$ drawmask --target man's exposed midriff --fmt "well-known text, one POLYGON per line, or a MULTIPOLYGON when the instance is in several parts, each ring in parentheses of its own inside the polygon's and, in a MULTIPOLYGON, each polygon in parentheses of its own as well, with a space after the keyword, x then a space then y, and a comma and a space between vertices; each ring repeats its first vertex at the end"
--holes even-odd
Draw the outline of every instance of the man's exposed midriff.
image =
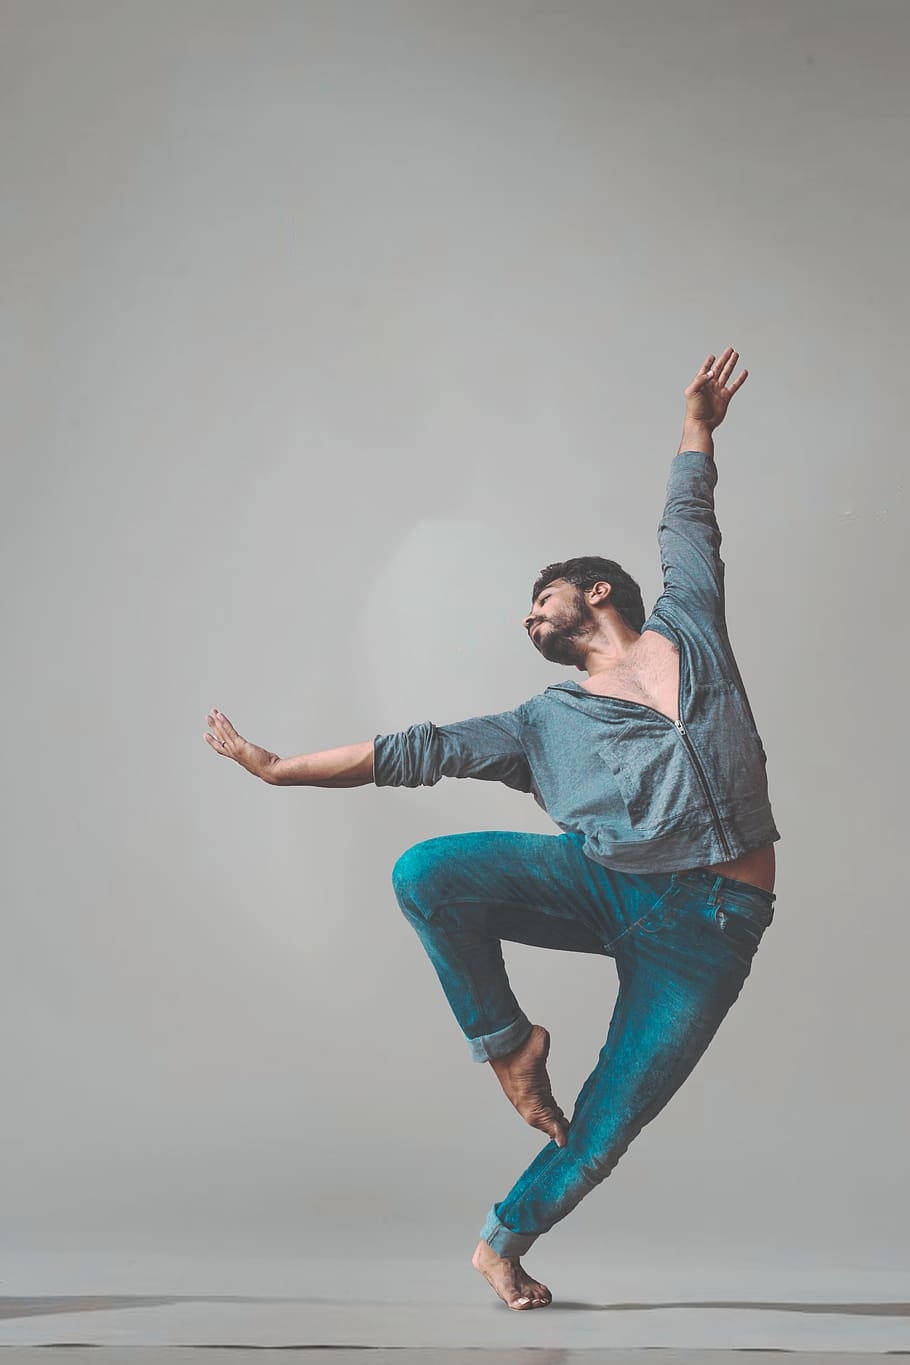
POLYGON ((774 845, 770 844, 764 847, 748 851, 732 860, 707 866, 707 869, 768 891, 773 891, 774 887, 776 865, 774 845))

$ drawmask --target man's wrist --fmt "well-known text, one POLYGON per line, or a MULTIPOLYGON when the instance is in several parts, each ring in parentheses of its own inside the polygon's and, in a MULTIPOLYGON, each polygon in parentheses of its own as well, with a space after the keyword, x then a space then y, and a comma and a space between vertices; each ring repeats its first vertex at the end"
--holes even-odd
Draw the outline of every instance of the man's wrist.
POLYGON ((281 759, 276 753, 273 760, 262 774, 263 781, 268 782, 272 786, 303 786, 303 755, 296 759, 281 759))
POLYGON ((265 755, 260 753, 255 755, 248 769, 251 773, 266 782, 272 784, 276 783, 280 758, 276 753, 266 751, 265 755))
POLYGON ((683 433, 678 452, 691 451, 699 451, 713 457, 714 451, 713 430, 703 422, 687 418, 684 422, 683 433))

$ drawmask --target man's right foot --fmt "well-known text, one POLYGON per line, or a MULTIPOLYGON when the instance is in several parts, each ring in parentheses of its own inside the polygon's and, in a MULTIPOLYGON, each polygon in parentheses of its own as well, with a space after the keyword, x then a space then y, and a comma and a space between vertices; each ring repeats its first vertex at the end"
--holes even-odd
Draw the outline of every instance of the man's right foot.
POLYGON ((488 1059, 508 1099, 529 1125, 543 1131, 561 1147, 567 1144, 568 1123, 563 1112, 555 1102, 546 1068, 546 1060, 550 1046, 550 1035, 543 1026, 535 1024, 528 1038, 520 1047, 503 1056, 488 1059))
POLYGON ((517 1258, 502 1258, 484 1240, 480 1240, 471 1260, 474 1268, 480 1272, 498 1295, 508 1307, 518 1311, 550 1305, 552 1296, 547 1286, 535 1280, 526 1273, 517 1258))

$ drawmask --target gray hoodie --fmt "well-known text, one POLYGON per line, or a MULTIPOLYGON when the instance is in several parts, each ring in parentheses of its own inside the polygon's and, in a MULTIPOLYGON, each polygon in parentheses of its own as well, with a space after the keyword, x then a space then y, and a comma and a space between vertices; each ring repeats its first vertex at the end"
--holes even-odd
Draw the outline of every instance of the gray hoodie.
POLYGON ((496 780, 532 796, 561 830, 582 834, 585 854, 602 864, 631 873, 678 870, 725 861, 780 839, 769 803, 765 754, 725 625, 724 570, 713 498, 718 473, 711 455, 684 450, 671 463, 665 508, 657 530, 665 587, 643 629, 657 631, 679 647, 679 724, 641 703, 593 694, 573 680, 555 683, 512 710, 438 726, 428 720, 374 739, 374 781, 377 786, 432 786, 443 776, 496 780))

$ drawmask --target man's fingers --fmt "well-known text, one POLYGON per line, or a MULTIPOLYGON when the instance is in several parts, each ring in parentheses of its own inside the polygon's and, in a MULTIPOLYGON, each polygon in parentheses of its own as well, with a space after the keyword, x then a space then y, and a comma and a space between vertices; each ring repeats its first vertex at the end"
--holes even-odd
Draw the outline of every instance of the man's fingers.
POLYGON ((712 365, 714 358, 713 354, 708 355, 694 378, 688 387, 686 391, 690 395, 699 391, 708 382, 709 378, 708 372, 712 365))
POLYGON ((207 721, 215 736, 218 741, 225 740, 229 743, 233 740, 240 740, 240 736, 226 716, 214 707, 207 715, 207 721))
POLYGON ((227 736, 237 733, 228 718, 216 708, 212 708, 209 714, 208 719, 227 736))
POLYGON ((214 736, 205 735, 211 746, 221 755, 227 757, 233 757, 236 744, 241 738, 229 721, 217 708, 212 708, 207 717, 207 722, 214 736))
POLYGON ((723 386, 726 382, 738 358, 738 353, 728 348, 729 354, 724 353, 726 357, 717 376, 719 383, 723 386))
POLYGON ((699 392, 708 382, 715 381, 721 389, 727 388, 724 397, 728 398, 739 389, 748 376, 748 370, 744 369, 732 384, 726 383, 739 358, 739 353, 731 347, 727 347, 717 359, 712 355, 707 356, 698 373, 687 391, 690 395, 699 392))

